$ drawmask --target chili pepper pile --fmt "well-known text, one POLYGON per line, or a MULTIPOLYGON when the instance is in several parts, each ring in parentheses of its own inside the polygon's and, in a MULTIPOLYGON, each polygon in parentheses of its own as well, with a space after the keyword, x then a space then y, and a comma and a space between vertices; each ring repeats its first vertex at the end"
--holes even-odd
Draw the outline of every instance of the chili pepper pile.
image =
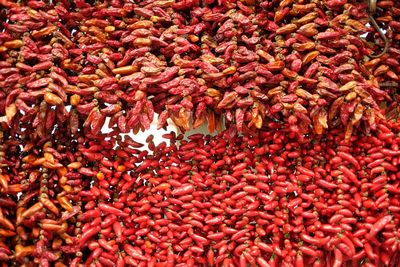
POLYGON ((400 159, 398 144, 399 137, 386 126, 379 124, 378 136, 362 137, 353 137, 351 142, 342 141, 344 136, 339 134, 328 135, 325 140, 312 136, 299 141, 284 130, 263 132, 251 137, 230 137, 228 130, 214 137, 199 135, 191 135, 188 141, 175 142, 175 136, 165 136, 172 141, 170 146, 163 144, 154 147, 150 137, 148 141, 151 152, 138 165, 142 152, 131 159, 119 149, 125 149, 122 141, 113 153, 119 154, 119 160, 109 162, 110 157, 105 151, 98 170, 103 170, 94 186, 82 192, 83 202, 87 202, 81 218, 83 227, 88 226, 87 234, 79 240, 86 243, 91 256, 86 258, 88 264, 99 256, 99 261, 124 261, 133 266, 148 265, 161 261, 167 266, 198 266, 207 264, 220 266, 273 265, 278 266, 329 265, 338 266, 350 262, 356 266, 363 263, 367 266, 398 265, 400 244, 398 240, 400 213, 399 203, 400 195, 398 163, 400 159), (102 251, 114 252, 119 247, 122 256, 111 257, 107 254, 101 259, 102 251), (115 177, 123 176, 123 182, 117 183, 115 177), (102 232, 103 238, 92 238, 102 232), (127 175, 132 167, 134 173, 127 175))
POLYGON ((119 132, 138 131, 148 129, 155 111, 160 114, 159 127, 163 127, 169 117, 183 132, 207 122, 211 133, 222 119, 235 125, 239 133, 267 127, 269 121, 280 120, 290 125, 294 123, 290 116, 297 118, 293 130, 321 133, 328 128, 344 127, 349 139, 355 127, 367 132, 375 127, 375 120, 379 119, 378 104, 390 98, 391 91, 379 86, 383 80, 399 81, 398 19, 400 7, 397 1, 378 1, 379 12, 377 20, 393 39, 393 44, 386 55, 377 59, 367 57, 383 46, 377 32, 370 26, 365 2, 340 0, 318 1, 197 1, 182 1, 168 0, 131 2, 118 0, 108 1, 57 1, 31 1, 3 2, 0 42, 0 100, 0 111, 14 127, 35 127, 39 137, 49 134, 55 126, 69 125, 74 134, 82 128, 89 133, 98 134, 107 117, 111 119, 109 126, 119 132))
POLYGON ((27 143, 21 151, 15 138, 3 135, 4 150, 1 181, 1 206, 2 244, 1 259, 19 264, 29 262, 47 266, 162 266, 247 266, 340 266, 347 264, 354 266, 398 266, 400 257, 400 175, 399 124, 378 124, 376 135, 366 136, 353 136, 350 141, 344 141, 344 134, 334 131, 324 137, 312 135, 298 139, 294 133, 276 123, 268 126, 273 130, 259 132, 255 135, 238 137, 227 130, 215 136, 191 135, 187 141, 172 133, 163 136, 171 143, 154 144, 151 135, 147 140, 148 150, 139 150, 143 145, 133 141, 130 137, 101 139, 89 141, 82 137, 78 141, 69 143, 57 132, 60 142, 43 141, 35 145, 27 143))
POLYGON ((400 112, 398 88, 400 81, 400 2, 392 0, 378 1, 375 19, 390 41, 387 53, 375 59, 385 45, 376 29, 370 25, 367 2, 351 0, 248 0, 66 1, 0 1, 0 266, 251 266, 400 266, 400 112), (144 145, 125 134, 148 130, 157 114, 159 129, 165 128, 169 118, 183 133, 206 123, 211 135, 164 134, 164 142, 156 145, 151 134, 144 145), (101 130, 108 126, 112 131, 104 135, 101 130))

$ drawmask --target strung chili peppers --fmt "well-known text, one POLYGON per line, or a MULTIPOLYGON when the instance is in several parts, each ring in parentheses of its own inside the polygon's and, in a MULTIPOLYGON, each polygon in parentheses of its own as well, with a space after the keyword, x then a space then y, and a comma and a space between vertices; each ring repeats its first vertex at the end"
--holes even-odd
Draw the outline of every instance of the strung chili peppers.
MULTIPOLYGON (((145 1, 134 3, 130 1, 98 1, 92 5, 83 1, 71 3, 64 1, 46 4, 42 1, 24 1, 16 3, 1 3, 10 6, 2 11, 4 32, 0 33, 0 113, 11 127, 35 127, 38 139, 49 135, 54 127, 67 124, 74 136, 81 126, 86 133, 96 135, 108 121, 108 126, 115 129, 114 134, 148 129, 156 111, 160 116, 158 128, 165 127, 168 117, 184 132, 208 122, 210 133, 219 127, 223 118, 228 125, 233 124, 240 133, 267 127, 269 122, 279 120, 296 132, 305 133, 313 131, 319 134, 329 128, 343 127, 348 139, 357 128, 366 133, 376 128, 376 121, 382 119, 378 105, 393 98, 393 90, 384 85, 385 81, 399 83, 398 45, 393 42, 384 56, 372 59, 368 57, 382 46, 376 33, 368 25, 367 5, 358 1, 324 1, 319 4, 309 1, 299 3, 293 1, 145 1)), ((387 23, 388 38, 397 40, 399 7, 396 1, 381 1, 375 14, 377 23, 387 23)))
POLYGON ((0 1, 0 266, 348 266, 400 266, 400 200, 399 98, 396 90, 399 85, 399 30, 400 2, 391 0, 377 1, 373 25, 385 31, 385 44, 379 36, 383 34, 369 26, 367 3, 350 0, 305 1, 237 1, 191 0, 125 1, 121 0, 91 1, 0 1), (120 134, 147 130, 157 113, 159 129, 165 127, 169 118, 183 133, 207 122, 209 133, 218 132, 215 136, 196 134, 185 137, 172 133, 164 135, 165 142, 156 145, 152 136, 147 137, 146 146, 120 134), (111 133, 101 133, 104 126, 111 128, 111 133))
POLYGON ((5 228, 0 233, 3 239, 3 260, 22 264, 28 260, 44 266, 57 265, 146 266, 150 265, 181 266, 216 266, 256 264, 268 266, 295 266, 344 265, 397 266, 400 246, 398 240, 400 214, 399 201, 400 190, 399 177, 399 124, 377 124, 377 133, 369 136, 354 136, 346 142, 344 134, 337 130, 323 137, 311 135, 300 138, 292 132, 276 123, 268 126, 275 130, 261 131, 251 136, 237 136, 226 130, 215 136, 193 135, 184 140, 182 135, 164 134, 165 142, 155 146, 152 135, 146 139, 149 150, 141 150, 142 145, 127 137, 115 139, 104 135, 95 141, 82 137, 64 147, 63 132, 55 132, 61 143, 43 140, 41 153, 30 143, 26 143, 23 150, 18 150, 14 137, 5 135, 4 143, 7 147, 1 163, 11 169, 2 168, 2 183, 0 223, 5 228), (17 170, 18 175, 9 175, 17 170))

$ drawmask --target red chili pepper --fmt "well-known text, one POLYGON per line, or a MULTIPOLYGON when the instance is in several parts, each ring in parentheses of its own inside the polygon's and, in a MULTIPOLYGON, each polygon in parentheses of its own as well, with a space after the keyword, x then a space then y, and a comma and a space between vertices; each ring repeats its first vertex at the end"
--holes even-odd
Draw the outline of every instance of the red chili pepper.
POLYGON ((194 190, 194 186, 191 184, 184 184, 178 188, 173 190, 172 193, 171 191, 172 195, 175 195, 180 196, 189 194, 193 192, 194 190))
POLYGON ((100 232, 101 228, 99 225, 95 226, 96 227, 91 228, 84 232, 83 233, 79 239, 79 243, 81 247, 92 237, 96 235, 100 232))
POLYGON ((375 222, 371 228, 370 232, 368 233, 367 238, 370 239, 374 238, 376 234, 382 230, 392 219, 393 217, 390 215, 386 215, 375 222))
POLYGON ((124 250, 127 254, 131 256, 135 259, 143 261, 147 261, 148 259, 147 257, 142 255, 141 251, 139 249, 135 249, 134 247, 129 244, 124 244, 124 250))
POLYGON ((212 224, 210 225, 220 224, 222 223, 225 217, 221 215, 219 216, 217 216, 213 218, 207 219, 205 221, 206 224, 212 224))
POLYGON ((318 255, 316 251, 310 247, 306 246, 302 245, 304 246, 300 246, 299 250, 304 254, 312 257, 317 257, 317 255, 318 255))
POLYGON ((103 203, 99 203, 98 206, 103 212, 113 214, 117 216, 123 217, 127 217, 130 215, 122 211, 107 204, 103 203))

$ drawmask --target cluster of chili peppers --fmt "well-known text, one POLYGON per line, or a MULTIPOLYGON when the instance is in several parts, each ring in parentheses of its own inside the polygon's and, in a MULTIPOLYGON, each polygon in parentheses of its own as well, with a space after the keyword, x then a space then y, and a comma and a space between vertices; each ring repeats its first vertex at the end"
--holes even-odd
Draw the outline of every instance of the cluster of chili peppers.
POLYGON ((351 0, 219 0, 70 1, 0 0, 0 266, 167 266, 368 266, 400 266, 400 149, 399 96, 396 92, 400 82, 400 2, 392 0, 377 1, 372 20, 366 2, 351 0), (207 123, 209 133, 217 131, 216 136, 197 134, 187 137, 173 133, 164 135, 165 142, 156 145, 151 134, 146 141, 146 147, 123 133, 136 133, 148 129, 158 113, 158 128, 165 128, 168 118, 183 132, 207 123), (100 131, 106 125, 113 130, 106 135, 100 131))
POLYGON ((38 137, 43 137, 57 127, 67 124, 74 134, 81 129, 90 134, 98 134, 108 117, 108 126, 118 132, 138 131, 148 129, 156 111, 160 114, 159 127, 164 127, 169 117, 183 132, 207 122, 211 133, 220 126, 222 118, 228 123, 234 124, 240 133, 267 127, 269 121, 283 121, 302 133, 311 131, 321 133, 328 128, 344 127, 349 139, 354 128, 360 128, 365 132, 375 128, 375 122, 379 117, 379 104, 391 99, 393 89, 379 85, 384 81, 399 82, 399 3, 395 1, 378 1, 376 19, 392 43, 384 56, 374 59, 370 57, 384 46, 377 31, 369 25, 367 4, 359 1, 336 0, 322 1, 256 1, 166 0, 133 2, 120 0, 104 1, 28 1, 2 1, 0 44, 0 112, 13 127, 35 127, 38 137), (289 120, 292 114, 297 121, 289 120))
POLYGON ((400 173, 398 168, 400 159, 400 124, 378 123, 376 134, 368 136, 354 136, 348 141, 344 141, 344 133, 335 130, 324 136, 314 135, 299 137, 278 123, 271 123, 268 131, 261 131, 251 136, 237 136, 226 130, 215 136, 196 134, 183 139, 183 135, 164 134, 165 142, 155 146, 152 135, 147 138, 148 150, 142 150, 143 145, 134 141, 128 136, 121 138, 103 136, 93 141, 83 137, 70 143, 61 131, 55 133, 57 141, 42 140, 37 144, 25 143, 3 132, 2 141, 3 145, 0 201, 1 261, 23 266, 111 266, 361 266, 398 266, 400 257, 400 173))

